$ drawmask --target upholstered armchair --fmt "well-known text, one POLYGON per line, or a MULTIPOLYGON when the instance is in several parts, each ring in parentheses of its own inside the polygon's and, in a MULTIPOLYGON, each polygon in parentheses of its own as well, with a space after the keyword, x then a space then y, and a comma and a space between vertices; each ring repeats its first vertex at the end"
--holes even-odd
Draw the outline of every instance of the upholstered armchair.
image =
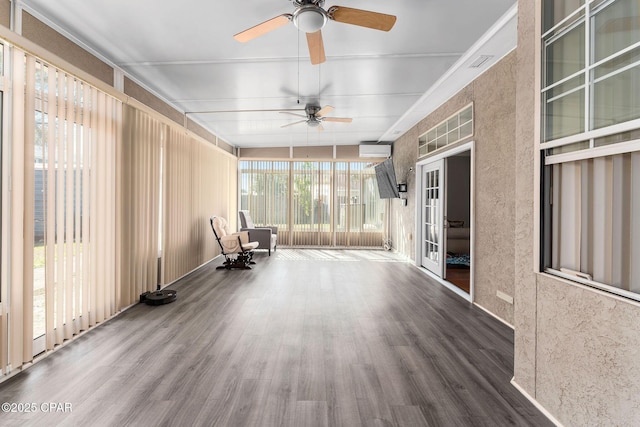
POLYGON ((248 210, 240 210, 239 215, 241 226, 239 231, 248 231, 250 240, 259 242, 260 248, 264 249, 268 249, 269 257, 271 254, 271 250, 275 251, 277 246, 277 236, 278 230, 277 226, 255 227, 250 214, 248 210))
POLYGON ((253 250, 259 246, 258 242, 250 240, 248 232, 242 232, 233 233, 228 225, 227 220, 221 217, 211 216, 210 222, 214 235, 221 249, 222 254, 225 256, 225 262, 216 269, 230 269, 235 268, 246 269, 250 269, 250 264, 255 264, 252 260, 253 254, 253 250))

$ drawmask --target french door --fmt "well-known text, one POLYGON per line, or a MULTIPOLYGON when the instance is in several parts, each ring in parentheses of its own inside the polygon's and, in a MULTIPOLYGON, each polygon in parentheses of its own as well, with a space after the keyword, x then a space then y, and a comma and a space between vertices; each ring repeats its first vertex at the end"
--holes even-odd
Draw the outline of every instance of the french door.
POLYGON ((444 194, 445 182, 445 159, 440 160, 426 165, 422 168, 422 210, 421 214, 422 236, 421 248, 422 258, 422 265, 429 270, 443 278, 444 270, 444 262, 446 251, 446 238, 444 235, 444 205, 445 199, 444 194))

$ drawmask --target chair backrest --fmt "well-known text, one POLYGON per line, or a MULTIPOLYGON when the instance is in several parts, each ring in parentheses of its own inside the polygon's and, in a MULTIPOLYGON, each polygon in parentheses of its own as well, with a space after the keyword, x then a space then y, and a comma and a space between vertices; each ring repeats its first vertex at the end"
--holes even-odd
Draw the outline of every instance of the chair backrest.
POLYGON ((210 223, 214 234, 217 241, 223 253, 225 252, 224 248, 220 240, 224 236, 231 234, 231 232, 227 223, 226 219, 221 217, 213 216, 210 219, 210 223))
POLYGON ((221 238, 232 233, 227 222, 225 218, 222 217, 212 216, 210 222, 211 220, 211 225, 215 234, 217 238, 221 238))
POLYGON ((255 227, 250 214, 248 210, 239 210, 239 215, 241 223, 242 228, 255 228, 255 227))

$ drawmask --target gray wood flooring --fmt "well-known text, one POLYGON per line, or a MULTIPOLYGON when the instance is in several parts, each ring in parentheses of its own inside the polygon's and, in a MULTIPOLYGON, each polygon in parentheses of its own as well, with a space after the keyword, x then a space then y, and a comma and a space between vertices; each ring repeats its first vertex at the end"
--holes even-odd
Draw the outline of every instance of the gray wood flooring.
POLYGON ((29 413, 0 413, 0 426, 74 426, 337 426, 544 426, 553 425, 509 383, 513 373, 513 330, 434 282, 416 268, 383 251, 279 250, 269 258, 264 252, 256 255, 257 264, 252 270, 234 271, 215 270, 218 259, 172 286, 178 290, 178 301, 162 306, 136 305, 0 385, 0 402, 35 403, 37 411, 29 413), (70 404, 71 412, 42 409, 49 403, 70 404))

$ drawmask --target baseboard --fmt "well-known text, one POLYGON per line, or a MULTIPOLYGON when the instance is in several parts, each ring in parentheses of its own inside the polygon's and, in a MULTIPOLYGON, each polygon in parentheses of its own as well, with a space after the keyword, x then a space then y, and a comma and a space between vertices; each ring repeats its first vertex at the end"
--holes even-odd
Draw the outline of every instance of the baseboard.
POLYGON ((448 289, 469 302, 472 303, 470 294, 465 292, 456 286, 445 280, 423 267, 416 265, 416 269, 417 268, 429 277, 436 281, 444 287, 448 289))
POLYGON ((563 427, 563 424, 561 423, 552 415, 534 398, 530 395, 521 387, 517 383, 514 376, 510 382, 517 390, 539 410, 552 422, 559 427, 563 427))

